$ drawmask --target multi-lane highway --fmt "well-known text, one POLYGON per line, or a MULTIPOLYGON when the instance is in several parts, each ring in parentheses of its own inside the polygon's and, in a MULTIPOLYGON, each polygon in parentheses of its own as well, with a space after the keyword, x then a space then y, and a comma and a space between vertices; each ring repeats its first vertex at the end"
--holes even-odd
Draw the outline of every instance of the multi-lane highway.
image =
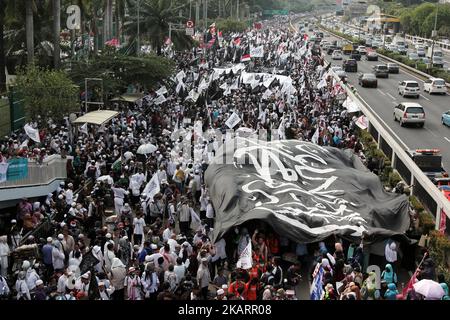
MULTIPOLYGON (((358 93, 377 115, 381 118, 386 128, 391 128, 393 133, 404 143, 404 146, 410 149, 425 148, 436 148, 440 149, 443 155, 443 164, 446 169, 450 171, 450 128, 444 126, 441 122, 441 116, 443 112, 450 110, 450 98, 448 94, 444 95, 431 95, 423 92, 423 80, 412 74, 400 69, 400 74, 390 74, 388 79, 378 78, 378 88, 363 88, 359 86, 357 78, 359 73, 372 73, 373 66, 377 64, 387 63, 380 58, 379 61, 366 61, 364 57, 358 63, 358 73, 351 73, 347 73, 349 83, 357 88, 358 93), (413 102, 417 102, 424 107, 426 114, 426 122, 424 128, 412 127, 401 127, 398 122, 395 122, 393 116, 393 107, 403 101, 413 102), (414 80, 418 82, 422 91, 419 99, 411 98, 404 98, 398 94, 398 82, 404 80, 414 80)), ((335 65, 341 66, 343 61, 333 61, 330 55, 326 55, 326 60, 335 65)), ((334 36, 327 34, 325 40, 338 40, 334 36)), ((344 55, 344 59, 349 57, 344 55)))

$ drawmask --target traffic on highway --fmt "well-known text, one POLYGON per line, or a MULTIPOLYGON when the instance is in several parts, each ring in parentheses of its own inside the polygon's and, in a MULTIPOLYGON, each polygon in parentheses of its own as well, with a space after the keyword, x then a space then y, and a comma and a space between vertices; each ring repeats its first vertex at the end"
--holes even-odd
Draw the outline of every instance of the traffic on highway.
MULTIPOLYGON (((325 59, 332 64, 333 71, 338 72, 339 77, 355 88, 363 100, 379 117, 386 128, 390 129, 394 137, 404 146, 405 150, 427 148, 439 149, 442 153, 442 160, 445 168, 450 168, 450 131, 449 126, 450 102, 444 80, 432 78, 426 79, 405 70, 394 63, 389 62, 378 56, 374 49, 368 46, 349 49, 349 41, 323 31, 324 35, 321 45, 325 59), (410 112, 402 112, 401 117, 399 108, 404 108, 406 104, 410 112), (342 51, 342 60, 336 60, 337 51, 342 51), (357 51, 361 57, 354 59, 357 51)), ((314 39, 317 30, 307 31, 310 38, 314 39)))

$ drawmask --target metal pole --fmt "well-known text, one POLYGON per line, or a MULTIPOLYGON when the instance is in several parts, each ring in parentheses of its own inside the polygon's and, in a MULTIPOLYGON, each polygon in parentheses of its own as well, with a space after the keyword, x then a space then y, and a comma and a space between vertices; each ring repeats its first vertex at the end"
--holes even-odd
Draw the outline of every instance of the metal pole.
POLYGON ((237 0, 237 10, 236 14, 237 16, 237 20, 240 21, 239 8, 240 4, 239 0, 237 0))
POLYGON ((431 67, 435 66, 434 65, 434 51, 435 41, 437 34, 436 27, 437 29, 437 20, 438 4, 436 4, 435 16, 434 25, 434 29, 432 32, 432 43, 431 60, 431 67))
POLYGON ((200 11, 199 2, 196 2, 196 11, 195 26, 198 27, 200 23, 200 11))
POLYGON ((190 7, 189 5, 189 20, 192 20, 192 0, 190 0, 189 3, 190 7))
POLYGON ((137 56, 141 55, 140 54, 140 0, 137 0, 137 56))

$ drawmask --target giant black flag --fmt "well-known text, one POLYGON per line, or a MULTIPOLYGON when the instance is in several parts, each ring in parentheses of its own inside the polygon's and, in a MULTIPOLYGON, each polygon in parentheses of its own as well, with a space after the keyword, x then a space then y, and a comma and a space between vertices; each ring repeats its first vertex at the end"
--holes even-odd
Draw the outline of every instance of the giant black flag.
POLYGON ((294 241, 308 243, 318 241, 334 234, 349 238, 360 238, 362 234, 371 242, 397 235, 403 235, 409 226, 408 201, 405 196, 385 192, 378 177, 366 169, 359 159, 349 150, 345 151, 330 147, 322 147, 311 143, 294 140, 285 140, 266 142, 241 138, 228 141, 223 145, 209 166, 205 177, 217 216, 214 231, 214 239, 220 238, 231 228, 252 219, 262 219, 271 225, 276 232, 294 241))

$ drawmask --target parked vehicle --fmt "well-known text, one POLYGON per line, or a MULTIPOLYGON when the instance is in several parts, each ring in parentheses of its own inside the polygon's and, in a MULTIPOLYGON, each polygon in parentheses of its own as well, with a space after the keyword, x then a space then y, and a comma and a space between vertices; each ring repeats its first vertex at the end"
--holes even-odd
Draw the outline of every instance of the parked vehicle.
POLYGON ((358 83, 363 87, 371 87, 376 88, 377 86, 377 79, 375 75, 371 73, 361 73, 358 78, 358 83))
POLYGON ((447 88, 445 82, 442 78, 429 78, 428 80, 424 81, 424 91, 430 93, 428 94, 437 93, 446 94, 447 92, 447 88))
POLYGON ((398 91, 399 95, 404 96, 402 97, 409 96, 419 98, 420 94, 420 87, 418 82, 417 81, 405 80, 406 81, 401 81, 399 82, 398 91))
POLYGON ((357 72, 358 67, 357 66, 357 61, 353 59, 348 59, 343 62, 343 67, 342 67, 344 71, 349 72, 357 72))
POLYGON ((446 181, 442 179, 448 178, 448 172, 443 168, 442 161, 442 157, 440 149, 417 149, 415 150, 405 150, 406 152, 416 164, 423 172, 434 184, 438 185, 448 184, 448 180, 446 181))
POLYGON ((424 47, 418 47, 416 50, 417 55, 420 57, 425 57, 426 53, 426 52, 424 47))
POLYGON ((425 111, 423 107, 418 103, 406 102, 402 102, 394 107, 394 121, 398 121, 402 127, 406 124, 415 124, 419 126, 419 127, 423 127, 425 123, 425 111))
POLYGON ((399 65, 395 63, 388 63, 387 65, 389 73, 398 74, 399 72, 399 65))
POLYGON ((381 77, 388 78, 389 74, 389 71, 387 65, 383 64, 378 64, 373 67, 374 73, 377 78, 381 77))
POLYGON ((403 45, 396 44, 397 48, 397 50, 396 50, 399 54, 406 55, 408 51, 407 52, 407 48, 403 45))

